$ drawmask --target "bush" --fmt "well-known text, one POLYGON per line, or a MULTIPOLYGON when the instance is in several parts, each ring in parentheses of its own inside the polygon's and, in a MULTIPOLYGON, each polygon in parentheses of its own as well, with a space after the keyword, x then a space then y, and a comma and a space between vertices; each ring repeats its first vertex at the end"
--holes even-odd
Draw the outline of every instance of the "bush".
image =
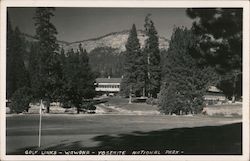
POLYGON ((92 103, 90 106, 89 104, 88 110, 96 110, 96 108, 92 103))
POLYGON ((94 102, 84 102, 82 103, 80 108, 82 109, 89 110, 96 110, 96 107, 94 106, 94 102))
POLYGON ((201 113, 204 105, 203 103, 203 99, 202 95, 193 93, 192 91, 192 95, 190 94, 182 94, 180 91, 182 90, 178 90, 177 85, 173 83, 173 84, 168 86, 164 85, 162 86, 159 97, 159 105, 160 111, 166 114, 173 114, 173 113, 178 115, 181 114, 187 114, 191 113, 194 114, 201 113), (193 96, 193 97, 190 96, 194 95, 193 96))
POLYGON ((153 97, 149 98, 146 100, 146 102, 147 104, 152 105, 158 105, 158 99, 152 98, 153 97))
POLYGON ((67 109, 72 108, 73 105, 72 104, 70 101, 63 101, 65 102, 61 102, 62 108, 63 108, 67 109))
POLYGON ((167 86, 165 85, 161 87, 161 89, 159 99, 159 105, 160 111, 166 114, 171 114, 175 113, 175 114, 180 110, 178 106, 179 105, 181 104, 181 99, 178 98, 178 95, 177 95, 175 86, 167 86))
POLYGON ((11 112, 17 113, 21 113, 25 111, 27 111, 28 113, 29 105, 30 101, 31 103, 32 97, 30 88, 26 87, 22 87, 15 91, 13 95, 12 94, 10 109, 11 107, 11 112))

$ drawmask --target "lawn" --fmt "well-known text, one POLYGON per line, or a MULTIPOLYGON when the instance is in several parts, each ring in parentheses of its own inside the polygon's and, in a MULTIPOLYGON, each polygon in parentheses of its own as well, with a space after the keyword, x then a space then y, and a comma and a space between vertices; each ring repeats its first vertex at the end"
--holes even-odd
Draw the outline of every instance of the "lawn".
POLYGON ((228 116, 241 117, 242 115, 242 104, 238 104, 240 103, 236 104, 228 104, 214 105, 210 105, 205 108, 205 110, 207 114, 212 116, 213 115, 221 115, 228 116))
POLYGON ((242 132, 241 122, 241 118, 232 118, 199 116, 187 117, 189 116, 139 115, 88 115, 64 114, 60 115, 44 114, 42 121, 42 144, 41 148, 37 148, 38 140, 38 131, 39 115, 11 115, 7 116, 6 143, 7 154, 24 154, 26 150, 55 150, 59 151, 68 150, 89 150, 96 155, 98 150, 125 150, 129 155, 134 150, 155 150, 164 151, 173 149, 181 152, 182 155, 189 154, 242 154, 242 140, 241 136, 242 132))
POLYGON ((120 108, 125 110, 134 111, 157 111, 158 109, 158 107, 156 105, 154 106, 144 103, 136 103, 128 104, 129 101, 128 98, 112 97, 110 98, 108 98, 106 103, 104 104, 111 106, 115 106, 116 108, 120 108))

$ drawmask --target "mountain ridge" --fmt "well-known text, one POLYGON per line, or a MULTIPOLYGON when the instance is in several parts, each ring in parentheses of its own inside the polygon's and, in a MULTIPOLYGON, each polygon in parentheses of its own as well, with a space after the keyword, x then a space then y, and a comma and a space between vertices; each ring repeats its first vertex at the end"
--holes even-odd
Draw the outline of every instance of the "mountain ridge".
MULTIPOLYGON (((71 42, 67 42, 67 43, 72 44, 73 43, 77 43, 85 41, 93 41, 98 40, 105 37, 112 35, 114 35, 122 33, 128 33, 131 31, 127 29, 126 30, 118 31, 109 33, 95 38, 91 38, 87 39, 79 40, 71 42)), ((142 32, 146 34, 144 30, 140 29, 138 29, 137 32, 142 32)), ((166 38, 161 36, 158 37, 164 39, 167 41, 170 41, 166 38)), ((64 42, 66 42, 65 40, 64 42)))
MULTIPOLYGON (((117 50, 117 52, 122 52, 126 50, 125 45, 127 41, 127 39, 129 35, 130 30, 123 30, 121 31, 113 32, 100 36, 96 38, 84 39, 86 40, 81 40, 70 42, 59 40, 58 41, 59 46, 65 50, 66 51, 73 49, 73 50, 77 50, 80 43, 81 43, 84 49, 88 52, 90 52, 96 48, 105 47, 109 47, 113 48, 117 50)), ((139 29, 138 31, 137 29, 137 35, 140 42, 142 48, 144 47, 145 41, 147 37, 145 31, 139 29)), ((159 36, 159 48, 162 49, 167 49, 169 44, 169 40, 167 38, 159 36)), ((25 33, 22 33, 25 37, 29 39, 30 42, 32 38, 35 42, 36 41, 36 37, 25 33)))

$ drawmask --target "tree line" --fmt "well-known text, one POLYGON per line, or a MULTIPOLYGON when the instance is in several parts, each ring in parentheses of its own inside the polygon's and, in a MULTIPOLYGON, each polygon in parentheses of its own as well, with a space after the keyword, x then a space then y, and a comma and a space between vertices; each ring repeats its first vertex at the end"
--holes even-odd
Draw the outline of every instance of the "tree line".
POLYGON ((146 33, 147 38, 145 41, 145 48, 141 50, 139 40, 137 34, 136 26, 133 24, 132 28, 130 32, 126 45, 125 44, 126 50, 125 54, 124 73, 124 78, 122 81, 122 90, 125 94, 130 96, 130 101, 133 93, 137 96, 145 96, 152 97, 156 98, 158 93, 160 89, 161 79, 161 59, 160 55, 158 35, 153 22, 150 18, 150 15, 147 15, 145 19, 144 29, 146 33))
POLYGON ((8 18, 7 45, 7 91, 6 95, 7 99, 11 100, 11 111, 19 113, 28 110, 29 104, 31 102, 38 102, 42 99, 46 107, 48 113, 50 110, 50 102, 60 102, 64 108, 73 107, 77 107, 78 114, 82 108, 88 108, 84 100, 93 98, 95 95, 95 91, 94 84, 96 75, 92 71, 90 68, 88 54, 79 43, 79 48, 76 52, 72 50, 65 52, 62 48, 61 51, 56 39, 57 31, 55 27, 51 22, 51 19, 54 15, 54 8, 37 7, 33 18, 36 29, 36 42, 31 43, 30 48, 25 45, 25 41, 22 36, 18 28, 13 31, 10 20, 8 18), (28 58, 24 59, 24 55, 28 55, 28 58))
POLYGON ((221 89, 228 99, 232 99, 233 103, 237 99, 241 99, 242 93, 242 9, 234 9, 213 8, 209 9, 187 9, 186 12, 189 17, 194 20, 191 30, 184 27, 175 27, 172 34, 168 50, 162 53, 159 52, 159 45, 157 32, 149 15, 145 19, 145 24, 144 26, 147 36, 145 48, 141 48, 137 37, 136 26, 133 24, 127 41, 124 68, 124 78, 122 84, 122 89, 126 94, 130 96, 130 101, 132 95, 158 98, 158 105, 161 111, 166 114, 199 113, 204 106, 204 96, 209 87, 213 85, 221 89))
POLYGON ((91 67, 91 69, 99 76, 97 77, 106 78, 110 76, 110 77, 121 78, 123 74, 124 57, 124 53, 122 52, 116 51, 118 50, 110 47, 98 47, 89 52, 89 63, 91 67))

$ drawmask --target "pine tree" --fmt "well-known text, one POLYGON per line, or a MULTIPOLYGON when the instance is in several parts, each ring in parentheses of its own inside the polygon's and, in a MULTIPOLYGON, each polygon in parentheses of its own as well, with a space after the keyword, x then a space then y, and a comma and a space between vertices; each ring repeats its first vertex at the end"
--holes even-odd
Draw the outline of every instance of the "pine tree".
POLYGON ((145 44, 144 54, 146 62, 146 69, 147 69, 145 81, 145 87, 149 97, 153 97, 156 98, 160 90, 161 78, 161 72, 160 57, 159 42, 157 32, 154 25, 153 21, 150 19, 150 15, 147 15, 145 19, 145 23, 144 25, 147 37, 145 44))
POLYGON ((221 77, 220 80, 221 80, 218 87, 223 90, 226 95, 234 101, 235 97, 239 99, 242 95, 242 35, 242 30, 243 22, 242 24, 243 8, 216 8, 206 9, 205 13, 203 9, 193 9, 191 8, 186 11, 188 16, 193 19, 199 21, 194 21, 192 28, 194 32, 199 38, 196 47, 201 52, 197 52, 195 56, 199 60, 201 64, 206 65, 212 66, 221 77))
POLYGON ((30 85, 32 92, 33 98, 36 99, 40 98, 39 91, 40 83, 39 72, 38 74, 39 68, 38 63, 39 59, 38 54, 38 43, 36 42, 32 42, 30 47, 29 56, 29 64, 28 69, 30 81, 30 85))
POLYGON ((139 40, 137 36, 136 26, 133 24, 125 47, 126 47, 125 59, 124 68, 124 76, 122 84, 122 90, 126 93, 130 95, 130 103, 131 101, 131 97, 132 93, 136 94, 137 96, 142 95, 142 91, 144 86, 144 61, 140 46, 139 40))
POLYGON ((10 21, 8 17, 7 18, 7 47, 6 54, 7 52, 6 81, 6 86, 7 84, 6 93, 6 97, 11 100, 10 109, 11 107, 11 112, 19 113, 25 111, 23 110, 28 110, 29 104, 31 100, 31 96, 29 92, 30 91, 29 84, 29 80, 28 73, 25 67, 24 60, 24 56, 26 53, 26 47, 25 40, 22 36, 17 26, 13 31, 10 21))
POLYGON ((169 48, 165 56, 163 64, 163 86, 162 84, 159 100, 159 104, 161 111, 167 114, 172 113, 178 114, 185 113, 198 113, 202 111, 204 101, 203 97, 209 85, 213 84, 214 71, 210 68, 199 67, 195 59, 190 55, 194 51, 193 48, 197 40, 193 33, 185 28, 175 28, 169 46, 169 48))
POLYGON ((12 73, 13 67, 12 69, 13 63, 13 58, 14 60, 13 53, 13 47, 12 49, 13 40, 12 42, 13 36, 13 31, 11 23, 9 18, 7 14, 7 42, 6 55, 7 59, 6 66, 6 95, 7 99, 9 99, 15 90, 14 83, 15 82, 13 72, 12 73))
POLYGON ((24 58, 23 58, 26 51, 25 48, 24 38, 22 38, 21 33, 18 27, 17 26, 13 32, 9 19, 8 21, 7 41, 7 70, 6 74, 7 80, 6 78, 7 90, 7 99, 11 98, 12 94, 18 89, 26 86, 27 88, 29 85, 29 80, 27 71, 24 64, 24 58))
POLYGON ((58 51, 58 46, 57 42, 56 37, 57 32, 55 27, 51 22, 51 18, 55 15, 53 14, 54 8, 40 7, 36 9, 35 17, 34 15, 36 30, 36 36, 38 40, 38 65, 37 78, 39 81, 36 86, 38 88, 34 90, 34 91, 38 92, 39 98, 44 100, 47 101, 47 112, 49 112, 49 103, 58 99, 57 96, 58 91, 60 84, 60 75, 61 73, 59 67, 60 69, 60 64, 57 51, 58 51))
POLYGON ((80 43, 79 47, 79 51, 78 49, 75 53, 72 48, 67 54, 67 56, 65 59, 65 63, 63 66, 63 89, 62 102, 65 108, 66 107, 71 107, 73 106, 77 108, 78 114, 80 111, 80 109, 85 108, 84 100, 93 98, 95 95, 95 89, 94 85, 95 79, 94 75, 88 63, 89 59, 86 50, 83 50, 83 49, 80 43))
POLYGON ((64 67, 63 68, 63 79, 64 77, 63 89, 64 93, 63 102, 64 107, 70 107, 73 105, 78 108, 82 100, 80 93, 78 91, 78 80, 77 80, 79 77, 79 58, 78 53, 75 53, 72 48, 67 54, 69 56, 66 58, 66 62, 64 67))
POLYGON ((95 82, 95 78, 94 74, 91 69, 89 64, 89 60, 87 51, 82 49, 82 44, 79 44, 79 56, 80 62, 79 60, 80 66, 80 74, 81 72, 80 77, 81 75, 79 82, 81 86, 80 87, 81 93, 84 99, 90 99, 94 97, 95 95, 95 88, 94 84, 95 82))

